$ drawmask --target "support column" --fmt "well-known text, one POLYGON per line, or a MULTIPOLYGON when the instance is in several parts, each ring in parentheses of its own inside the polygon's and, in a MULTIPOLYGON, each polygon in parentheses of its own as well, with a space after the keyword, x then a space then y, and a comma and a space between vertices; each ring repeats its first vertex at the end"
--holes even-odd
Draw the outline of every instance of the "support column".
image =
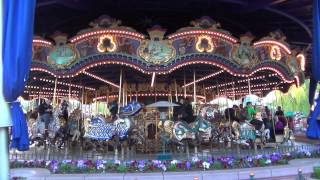
POLYGON ((118 102, 118 114, 120 111, 121 97, 121 92, 122 94, 121 90, 122 92, 122 68, 120 71, 120 82, 119 87, 118 102))
MULTIPOLYGON (((81 117, 82 121, 84 118, 84 113, 82 113, 86 111, 83 111, 84 97, 84 86, 82 86, 81 101, 81 110, 82 116, 81 114, 82 119, 81 117)), ((78 126, 78 131, 80 128, 79 129, 80 124, 79 119, 78 120, 78 124, 77 122, 78 126)), ((90 114, 91 116, 91 113, 90 114)))
POLYGON ((53 107, 55 107, 56 103, 56 98, 57 84, 57 78, 55 78, 54 90, 53 97, 53 107))
MULTIPOLYGON (((130 87, 129 92, 129 102, 132 102, 132 91, 130 87)), ((132 86, 131 85, 131 87, 132 87, 132 86)))
POLYGON ((184 98, 186 98, 186 75, 184 71, 184 98))
POLYGON ((71 81, 69 77, 69 88, 68 101, 70 101, 71 97, 71 81))
POLYGON ((99 114, 98 107, 97 93, 97 91, 95 91, 95 115, 98 115, 99 114))
POLYGON ((206 103, 207 102, 206 99, 206 93, 205 86, 203 84, 203 89, 204 99, 205 97, 204 102, 206 103))
POLYGON ((249 95, 251 95, 251 89, 250 78, 248 78, 248 85, 249 95))
POLYGON ((177 86, 176 79, 174 79, 175 93, 175 97, 177 103, 178 101, 178 97, 177 86))
POLYGON ((1 164, 0 179, 7 180, 9 180, 9 149, 8 145, 9 145, 8 131, 8 127, 0 127, 0 156, 1 164))
POLYGON ((194 82, 193 84, 194 88, 193 86, 194 95, 193 93, 194 98, 194 102, 196 105, 196 82, 195 84, 196 78, 196 73, 194 69, 193 76, 193 80, 194 82))

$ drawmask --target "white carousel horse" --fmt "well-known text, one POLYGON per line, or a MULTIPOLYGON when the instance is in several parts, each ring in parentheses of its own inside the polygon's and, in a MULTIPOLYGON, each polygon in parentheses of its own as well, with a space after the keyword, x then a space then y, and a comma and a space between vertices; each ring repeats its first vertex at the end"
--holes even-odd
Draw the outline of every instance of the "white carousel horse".
POLYGON ((45 129, 45 122, 41 121, 40 115, 35 121, 31 126, 31 137, 30 135, 31 142, 39 140, 43 142, 47 139, 45 138, 53 139, 56 137, 57 133, 61 126, 61 123, 59 117, 60 110, 59 108, 55 108, 53 112, 52 119, 49 123, 48 125, 48 129, 45 129), (46 136, 46 132, 47 130, 47 134, 46 136))
POLYGON ((70 115, 68 120, 69 120, 68 124, 68 128, 69 132, 72 137, 72 141, 75 142, 75 141, 79 141, 80 135, 81 134, 78 128, 78 123, 81 119, 82 112, 81 111, 79 108, 75 109, 70 115))

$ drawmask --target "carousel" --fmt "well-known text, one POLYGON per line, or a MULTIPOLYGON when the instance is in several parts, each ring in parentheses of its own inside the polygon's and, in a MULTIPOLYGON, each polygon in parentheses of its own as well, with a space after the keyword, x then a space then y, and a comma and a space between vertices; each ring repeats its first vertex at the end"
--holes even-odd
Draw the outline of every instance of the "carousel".
MULTIPOLYGON (((208 17, 203 17, 190 22, 190 27, 182 27, 172 34, 166 34, 166 30, 158 25, 147 30, 148 34, 142 34, 127 26, 123 26, 119 20, 104 15, 90 23, 90 27, 79 31, 76 36, 69 38, 67 34, 57 32, 51 36, 50 40, 35 36, 33 40, 33 58, 31 70, 23 98, 29 102, 28 113, 31 140, 39 146, 56 146, 63 148, 70 146, 80 147, 85 151, 112 151, 117 159, 119 149, 122 155, 127 151, 138 153, 163 153, 162 159, 170 152, 183 151, 189 156, 189 147, 193 148, 195 154, 204 149, 238 148, 263 148, 269 141, 271 131, 263 126, 255 126, 246 120, 235 121, 230 114, 230 107, 251 101, 250 96, 263 97, 273 90, 287 92, 291 85, 300 86, 304 81, 304 72, 305 58, 303 52, 290 48, 283 33, 279 31, 272 32, 261 38, 254 37, 250 32, 235 38, 231 32, 223 29, 221 24, 208 17), (51 100, 53 111, 47 125, 38 115, 38 106, 46 100, 51 100), (221 108, 221 103, 225 104, 226 110, 221 108)), ((293 138, 290 129, 285 125, 281 140, 275 140, 280 144, 293 138)), ((257 102, 255 119, 260 120, 264 110, 257 102)))

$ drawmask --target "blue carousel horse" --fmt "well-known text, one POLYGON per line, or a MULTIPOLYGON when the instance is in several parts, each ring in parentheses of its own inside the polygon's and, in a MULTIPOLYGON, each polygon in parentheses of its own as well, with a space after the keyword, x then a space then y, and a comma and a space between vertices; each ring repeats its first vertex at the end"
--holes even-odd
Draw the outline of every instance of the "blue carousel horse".
POLYGON ((107 123, 104 117, 100 116, 95 117, 91 119, 86 119, 85 124, 85 132, 84 137, 87 138, 97 140, 102 140, 107 141, 111 140, 116 136, 117 136, 122 140, 126 139, 128 136, 129 130, 131 130, 133 126, 133 122, 131 121, 130 116, 134 116, 136 114, 142 109, 142 105, 136 102, 131 102, 121 110, 120 114, 114 122, 107 123))

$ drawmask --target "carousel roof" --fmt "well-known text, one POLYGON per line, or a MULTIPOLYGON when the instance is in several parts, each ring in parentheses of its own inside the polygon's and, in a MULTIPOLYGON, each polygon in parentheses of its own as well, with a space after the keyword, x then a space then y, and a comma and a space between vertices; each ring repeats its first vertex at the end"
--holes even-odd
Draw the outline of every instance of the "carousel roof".
MULTIPOLYGON (((210 1, 206 0, 178 0, 174 1, 164 0, 141 0, 137 1, 125 0, 110 1, 92 0, 38 0, 35 19, 35 34, 43 37, 47 39, 57 30, 66 33, 71 37, 78 33, 79 30, 87 28, 89 23, 103 14, 107 14, 117 19, 121 20, 124 25, 131 27, 144 34, 147 34, 147 29, 158 24, 167 29, 167 33, 173 33, 179 28, 188 26, 190 21, 205 16, 209 16, 221 23, 223 29, 228 30, 237 37, 249 31, 258 39, 263 37, 270 32, 280 29, 287 37, 288 43, 294 48, 305 49, 311 44, 312 22, 312 0, 214 0, 210 1)), ((307 58, 311 58, 310 54, 308 54, 307 58)))
POLYGON ((51 96, 56 79, 58 91, 62 97, 68 95, 70 87, 75 96, 79 96, 83 88, 92 94, 103 87, 108 87, 106 91, 115 94, 120 84, 119 71, 123 71, 123 79, 129 89, 135 92, 144 88, 154 93, 168 92, 174 82, 180 88, 186 85, 188 89, 193 88, 194 72, 198 90, 202 95, 225 93, 229 95, 240 95, 248 92, 248 79, 251 85, 251 91, 264 95, 274 89, 287 90, 291 84, 300 85, 304 80, 304 66, 308 67, 308 46, 311 42, 309 35, 311 12, 298 19, 291 15, 300 12, 298 8, 310 10, 311 1, 251 1, 219 1, 215 2, 187 0, 180 4, 175 1, 136 1, 137 9, 129 7, 132 1, 118 1, 111 6, 108 1, 87 1, 77 0, 77 4, 72 1, 43 1, 39 0, 37 6, 37 14, 35 31, 36 35, 33 41, 33 60, 31 72, 26 91, 26 95, 36 95, 40 92, 51 96), (156 84, 164 87, 149 89, 153 76, 156 84), (102 15, 107 13, 112 16, 102 15), (170 8, 163 8, 170 5, 170 8), (51 15, 60 12, 55 16, 51 15), (171 14, 176 11, 176 15, 171 14))

